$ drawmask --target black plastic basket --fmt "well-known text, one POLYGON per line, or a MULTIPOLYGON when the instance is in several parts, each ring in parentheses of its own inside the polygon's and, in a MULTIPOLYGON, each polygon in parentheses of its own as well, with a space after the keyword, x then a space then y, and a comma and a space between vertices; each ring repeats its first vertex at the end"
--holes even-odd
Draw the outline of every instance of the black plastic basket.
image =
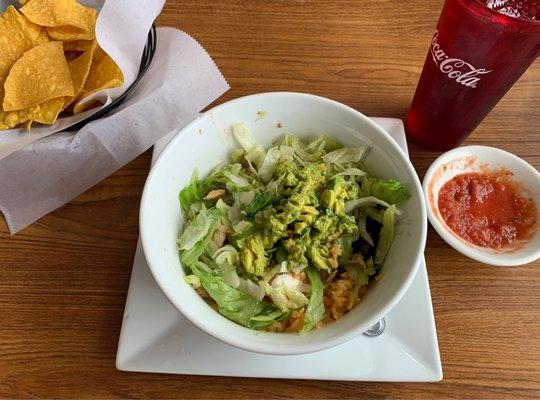
POLYGON ((79 130, 88 123, 102 117, 120 105, 130 93, 138 84, 147 71, 154 57, 156 48, 157 41, 156 28, 153 24, 148 35, 148 39, 141 58, 141 62, 137 78, 135 80, 126 90, 123 94, 106 106, 93 114, 80 121, 74 125, 65 129, 67 130, 79 130))

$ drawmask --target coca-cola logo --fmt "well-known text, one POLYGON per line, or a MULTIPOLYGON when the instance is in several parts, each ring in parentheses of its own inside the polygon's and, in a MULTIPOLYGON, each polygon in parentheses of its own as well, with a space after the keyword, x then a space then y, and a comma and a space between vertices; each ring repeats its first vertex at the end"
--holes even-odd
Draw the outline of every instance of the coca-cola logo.
POLYGON ((447 75, 447 77, 467 87, 476 88, 477 83, 481 80, 481 76, 492 72, 483 68, 476 68, 462 59, 449 57, 441 48, 438 42, 438 31, 436 31, 431 42, 430 52, 433 60, 440 70, 442 72, 447 75))

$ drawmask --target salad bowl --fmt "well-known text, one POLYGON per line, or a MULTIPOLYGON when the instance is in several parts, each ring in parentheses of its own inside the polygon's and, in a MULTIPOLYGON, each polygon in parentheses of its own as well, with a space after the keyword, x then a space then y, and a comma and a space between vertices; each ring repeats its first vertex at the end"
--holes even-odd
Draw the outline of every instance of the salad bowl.
POLYGON ((362 114, 351 108, 331 100, 311 95, 285 92, 281 93, 265 93, 240 98, 221 105, 203 114, 180 131, 161 153, 148 177, 141 202, 140 219, 141 240, 148 264, 156 282, 172 305, 199 328, 226 343, 249 351, 277 355, 305 354, 336 346, 362 333, 383 317, 397 304, 412 282, 423 256, 427 230, 426 209, 420 182, 412 165, 399 147, 387 133, 362 114), (196 168, 203 178, 219 163, 226 162, 235 144, 230 127, 240 121, 250 128, 256 142, 267 148, 286 133, 291 133, 303 139, 309 139, 324 134, 339 141, 345 146, 367 146, 372 149, 364 164, 371 174, 384 179, 396 179, 403 183, 412 197, 400 206, 402 211, 394 240, 378 279, 371 287, 362 301, 341 319, 305 334, 264 332, 246 328, 227 319, 210 307, 184 279, 186 273, 179 259, 177 240, 182 232, 185 221, 178 199, 179 191, 189 184, 192 173, 196 168))

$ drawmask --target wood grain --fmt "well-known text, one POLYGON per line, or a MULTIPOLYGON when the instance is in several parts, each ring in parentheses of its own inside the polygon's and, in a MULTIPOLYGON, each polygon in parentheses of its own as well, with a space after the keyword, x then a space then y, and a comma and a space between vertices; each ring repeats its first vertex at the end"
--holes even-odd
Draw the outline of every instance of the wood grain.
MULTIPOLYGON (((138 232, 137 218, 140 197, 151 159, 149 151, 64 207, 47 216, 11 238, 4 223, 0 223, 0 398, 251 398, 255 397, 352 398, 540 398, 540 262, 513 269, 487 267, 457 254, 430 229, 426 255, 445 379, 436 384, 391 384, 216 378, 127 373, 115 370, 114 359, 138 232)), ((304 1, 300 0, 168 1, 157 23, 178 27, 190 33, 207 49, 233 88, 215 103, 256 92, 282 90, 308 92, 336 99, 372 116, 403 117, 408 109, 443 0, 304 1)), ((515 153, 540 169, 540 63, 532 66, 477 129, 468 142, 493 145, 515 153)), ((421 177, 437 154, 411 145, 411 158, 421 177)))

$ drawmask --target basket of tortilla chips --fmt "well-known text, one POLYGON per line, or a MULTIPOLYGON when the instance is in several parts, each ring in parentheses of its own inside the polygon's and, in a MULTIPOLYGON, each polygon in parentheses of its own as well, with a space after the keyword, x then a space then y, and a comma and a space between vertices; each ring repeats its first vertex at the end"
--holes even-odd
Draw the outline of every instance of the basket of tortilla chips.
POLYGON ((95 108, 96 112, 76 124, 72 129, 78 128, 93 119, 99 118, 118 105, 137 84, 150 64, 155 50, 155 29, 151 30, 143 55, 137 79, 116 99, 104 107, 98 101, 89 101, 89 96, 103 90, 121 86, 125 83, 122 71, 111 57, 100 48, 95 36, 97 12, 94 8, 83 6, 75 0, 20 0, 21 6, 18 10, 10 4, 0 17, 0 131, 22 126, 29 131, 33 123, 50 125, 55 123, 58 117, 76 114, 95 108))

